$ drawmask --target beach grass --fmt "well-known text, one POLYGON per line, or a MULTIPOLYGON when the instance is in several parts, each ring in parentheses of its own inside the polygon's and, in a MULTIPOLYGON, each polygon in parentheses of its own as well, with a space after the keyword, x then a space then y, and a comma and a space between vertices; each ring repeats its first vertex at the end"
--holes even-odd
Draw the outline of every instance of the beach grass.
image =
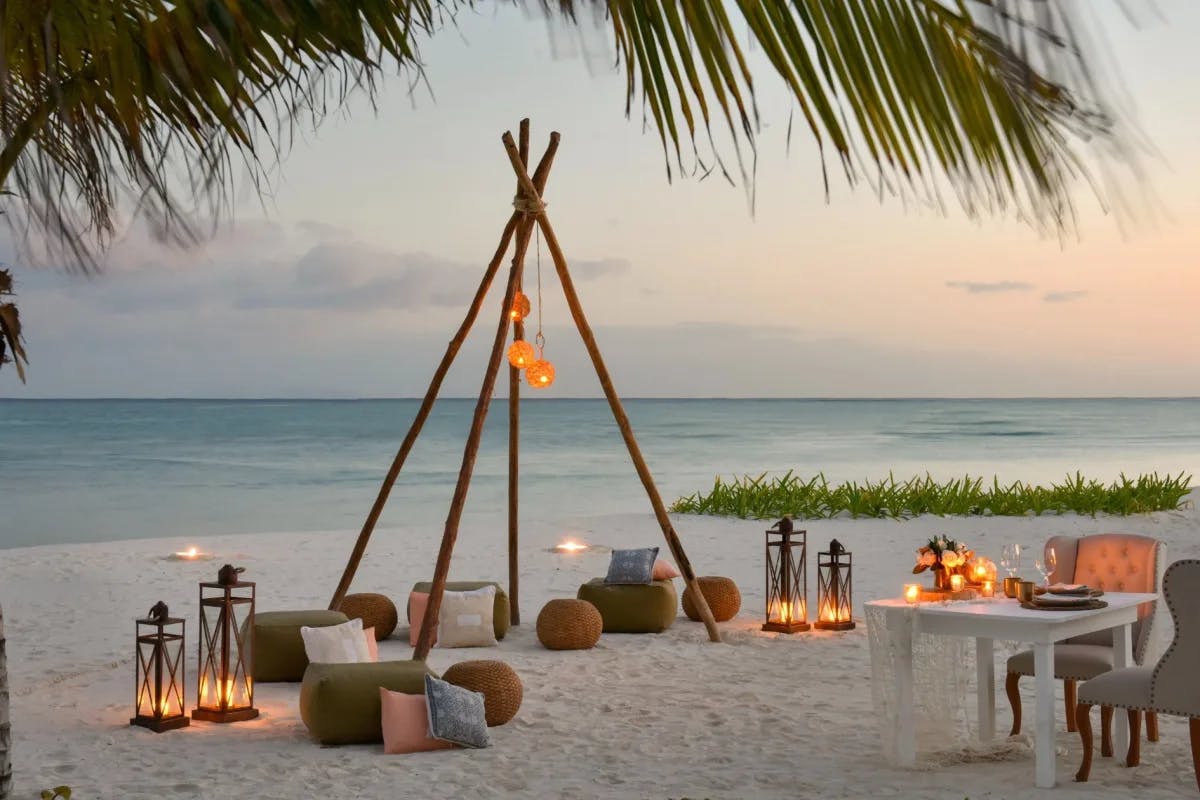
POLYGON ((908 518, 926 514, 949 516, 1016 516, 1071 513, 1094 516, 1098 514, 1125 515, 1184 508, 1192 477, 1189 473, 1162 477, 1155 473, 1130 479, 1124 475, 1109 485, 1076 472, 1061 482, 1043 486, 1018 481, 1002 486, 997 477, 987 486, 982 479, 969 476, 938 483, 930 474, 899 481, 891 474, 883 480, 831 484, 822 473, 805 480, 791 472, 771 478, 766 473, 727 480, 717 476, 711 490, 679 498, 671 507, 672 512, 758 519, 776 518, 786 514, 800 520, 839 517, 908 518))

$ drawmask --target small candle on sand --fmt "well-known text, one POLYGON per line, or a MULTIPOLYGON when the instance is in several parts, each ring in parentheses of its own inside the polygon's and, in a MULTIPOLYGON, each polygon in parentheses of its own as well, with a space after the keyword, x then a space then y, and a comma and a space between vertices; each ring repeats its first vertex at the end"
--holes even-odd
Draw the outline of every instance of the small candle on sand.
POLYGON ((916 604, 919 602, 921 589, 921 585, 913 583, 904 585, 904 595, 905 601, 909 604, 916 604))
POLYGON ((994 597, 995 590, 994 587, 995 585, 993 580, 983 580, 981 587, 981 593, 983 597, 988 598, 994 597))
POLYGON ((578 542, 571 539, 568 539, 555 546, 555 551, 569 554, 585 551, 589 548, 587 544, 578 542))
POLYGON ((950 577, 950 589, 955 592, 962 591, 965 584, 965 579, 961 574, 957 574, 950 577))

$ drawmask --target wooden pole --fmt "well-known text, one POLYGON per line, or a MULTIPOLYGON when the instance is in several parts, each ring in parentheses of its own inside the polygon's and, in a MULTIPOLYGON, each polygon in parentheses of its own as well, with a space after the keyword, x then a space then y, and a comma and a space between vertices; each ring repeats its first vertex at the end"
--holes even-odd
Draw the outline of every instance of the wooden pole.
MULTIPOLYGON (((565 259, 543 206, 536 218, 552 258, 574 321, 591 358, 598 377, 637 472, 642 482, 669 547, 692 594, 711 641, 720 642, 720 633, 706 600, 699 587, 694 571, 670 520, 669 516, 633 433, 628 417, 617 394, 571 279, 565 259)), ((510 134, 506 133, 503 139, 506 150, 523 191, 528 196, 540 198, 540 194, 524 170, 517 147, 510 134)))
MULTIPOLYGON (((463 511, 479 447, 483 429, 505 348, 510 322, 510 312, 516 291, 517 271, 515 265, 511 268, 494 341, 475 409, 464 452, 459 474, 446 522, 426 609, 417 643, 414 649, 413 660, 424 661, 432 645, 432 636, 437 624, 451 557, 463 511)), ((505 134, 511 142, 511 134, 505 134)))
MULTIPOLYGON (((508 498, 508 592, 510 607, 510 620, 513 625, 520 625, 518 546, 519 542, 519 517, 518 513, 519 477, 519 420, 521 371, 515 367, 509 366, 509 409, 508 498)), ((526 216, 519 225, 517 235, 517 251, 514 257, 513 268, 517 270, 516 278, 518 291, 523 286, 523 259, 533 227, 532 221, 526 216)), ((521 120, 519 131, 519 153, 523 165, 528 169, 529 149, 529 119, 521 120)), ((522 319, 513 320, 513 341, 524 339, 524 325, 522 319)))
MULTIPOLYGON (((436 370, 416 416, 385 477, 372 507, 355 543, 342 576, 329 605, 330 610, 337 610, 348 591, 374 529, 407 457, 428 418, 446 375, 479 313, 491 283, 503 260, 516 229, 526 215, 514 210, 505 228, 496 251, 486 270, 464 319, 448 346, 436 370)), ((558 147, 558 137, 554 134, 536 169, 533 183, 541 191, 544 187, 558 147)))

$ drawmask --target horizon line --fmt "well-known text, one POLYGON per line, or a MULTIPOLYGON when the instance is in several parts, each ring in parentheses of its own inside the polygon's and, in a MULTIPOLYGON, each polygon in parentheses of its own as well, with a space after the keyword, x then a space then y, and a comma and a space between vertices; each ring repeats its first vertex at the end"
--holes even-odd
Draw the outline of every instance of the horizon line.
MULTIPOLYGON (((714 401, 868 402, 879 401, 1092 401, 1115 400, 1200 400, 1200 395, 1025 395, 1003 396, 969 395, 944 395, 922 396, 915 395, 777 396, 744 396, 710 395, 702 396, 628 395, 621 400, 714 401)), ((394 395, 350 396, 184 396, 167 395, 127 396, 109 395, 85 396, 47 396, 34 397, 0 396, 0 401, 28 402, 33 401, 82 402, 97 401, 196 402, 349 402, 422 401, 424 396, 394 395)), ((604 395, 539 396, 526 393, 521 395, 521 400, 548 401, 605 401, 604 395)), ((446 395, 435 399, 457 401, 478 400, 477 396, 446 395)), ((508 395, 494 395, 492 400, 507 400, 508 395)))

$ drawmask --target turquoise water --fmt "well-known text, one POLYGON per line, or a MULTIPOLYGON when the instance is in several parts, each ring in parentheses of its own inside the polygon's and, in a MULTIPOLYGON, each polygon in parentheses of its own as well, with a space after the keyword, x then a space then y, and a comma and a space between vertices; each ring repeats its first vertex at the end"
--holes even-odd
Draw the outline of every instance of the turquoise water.
MULTIPOLYGON (((48 543, 273 531, 358 529, 418 407, 416 400, 312 401, 133 400, 35 401, 0 400, 0 547, 48 543)), ((1152 471, 1200 475, 1200 399, 1122 400, 628 400, 627 409, 647 460, 668 503, 678 495, 709 487, 714 476, 794 469, 803 476, 821 471, 834 480, 931 473, 940 479, 966 473, 1009 480, 1049 481, 1078 469, 1101 479, 1152 471)), ((526 400, 522 410, 522 512, 568 517, 649 509, 604 400, 526 400)), ((440 400, 401 476, 381 525, 443 521, 458 470, 474 400, 440 400)), ((507 454, 507 403, 494 405, 470 492, 467 512, 504 514, 507 454)))

